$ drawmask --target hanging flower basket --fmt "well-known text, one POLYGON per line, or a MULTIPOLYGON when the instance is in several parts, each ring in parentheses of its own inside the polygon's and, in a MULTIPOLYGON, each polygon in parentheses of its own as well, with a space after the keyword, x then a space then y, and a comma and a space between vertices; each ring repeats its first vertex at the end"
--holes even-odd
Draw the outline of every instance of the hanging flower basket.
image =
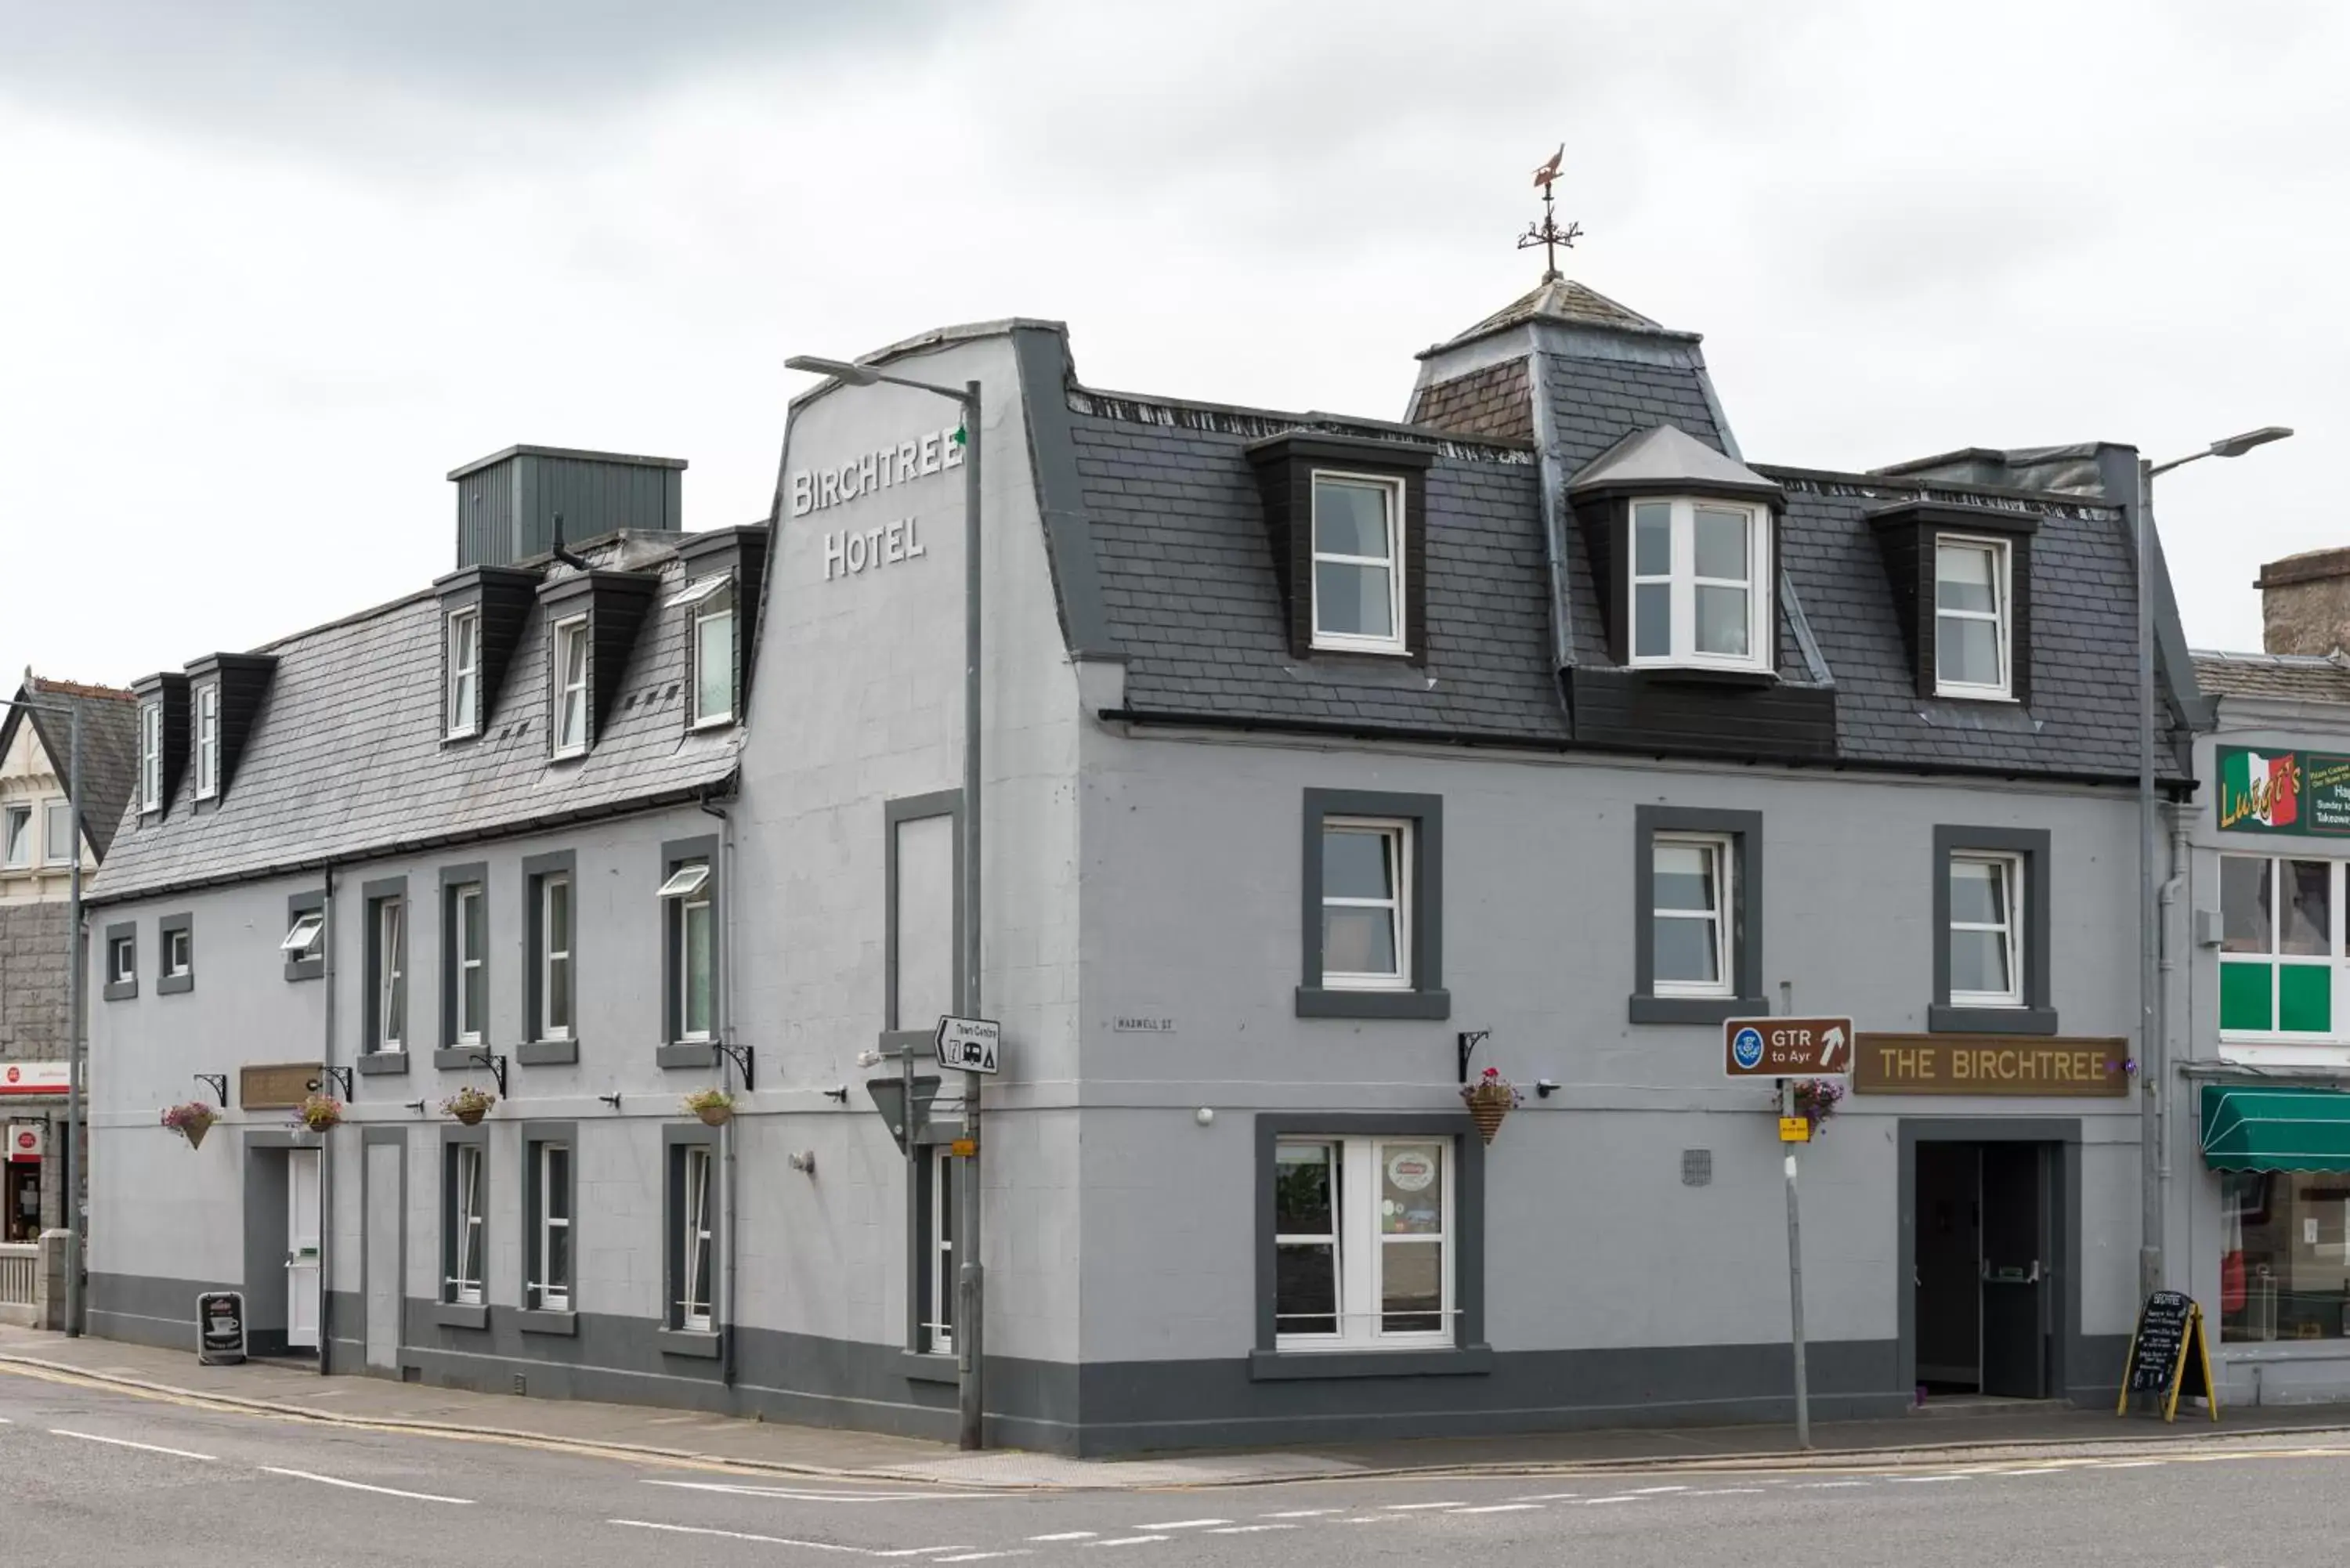
POLYGON ((214 1108, 199 1101, 192 1101, 167 1107, 161 1113, 161 1125, 182 1135, 192 1148, 199 1147, 210 1127, 218 1118, 214 1108))
POLYGON ((339 1124, 343 1120, 344 1106, 342 1102, 328 1094, 317 1093, 307 1096, 296 1110, 296 1118, 310 1130, 322 1132, 339 1124))
POLYGON ((440 1103, 442 1110, 467 1127, 478 1125, 496 1102, 496 1096, 468 1085, 440 1103))
MULTIPOLYGON (((1793 1085, 1795 1113, 1807 1120, 1811 1136, 1818 1138, 1847 1091, 1840 1080, 1823 1079, 1797 1079, 1793 1085)), ((1774 1092, 1773 1104, 1778 1102, 1774 1092)))
POLYGON ((1523 1102, 1522 1093, 1494 1068, 1488 1067, 1476 1081, 1461 1088, 1460 1094, 1484 1143, 1489 1146, 1492 1143, 1506 1116, 1523 1102))
POLYGON ((721 1127, 731 1121, 734 1113, 734 1098, 727 1090, 712 1087, 686 1096, 682 1102, 683 1108, 710 1127, 721 1127))

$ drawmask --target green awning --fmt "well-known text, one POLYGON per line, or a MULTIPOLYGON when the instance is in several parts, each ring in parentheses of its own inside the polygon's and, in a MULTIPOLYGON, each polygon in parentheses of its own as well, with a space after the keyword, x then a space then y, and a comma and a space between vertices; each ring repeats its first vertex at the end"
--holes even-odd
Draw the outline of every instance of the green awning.
POLYGON ((2204 1153, 2207 1164, 2216 1169, 2350 1172, 2350 1092, 2324 1088, 2207 1085, 2202 1087, 2200 1106, 2204 1153))

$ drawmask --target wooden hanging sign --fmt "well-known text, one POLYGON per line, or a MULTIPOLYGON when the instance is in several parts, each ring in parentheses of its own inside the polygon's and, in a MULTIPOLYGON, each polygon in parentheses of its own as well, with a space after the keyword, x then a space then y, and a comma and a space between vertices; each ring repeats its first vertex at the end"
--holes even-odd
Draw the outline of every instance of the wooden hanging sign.
POLYGON ((2210 1365, 2208 1331, 2199 1304, 2182 1292, 2157 1291, 2147 1298, 2133 1332, 2116 1415, 2126 1415, 2133 1397, 2151 1396, 2166 1422, 2174 1419, 2181 1395, 2205 1399, 2212 1421, 2220 1419, 2220 1403, 2210 1365))

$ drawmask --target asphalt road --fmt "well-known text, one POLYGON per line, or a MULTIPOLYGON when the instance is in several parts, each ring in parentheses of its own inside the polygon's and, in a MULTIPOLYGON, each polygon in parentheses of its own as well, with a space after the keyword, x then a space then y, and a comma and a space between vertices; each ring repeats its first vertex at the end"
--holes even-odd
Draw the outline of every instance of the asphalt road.
POLYGON ((2334 1562, 2350 1528, 2350 1443, 2250 1445, 2223 1438, 2152 1457, 2076 1456, 1918 1469, 1622 1473, 1569 1478, 1366 1480, 1216 1490, 978 1493, 941 1488, 814 1482, 475 1441, 292 1422, 0 1372, 0 1560, 13 1565, 229 1564, 248 1568, 326 1564, 849 1564, 1003 1563, 1009 1568, 1188 1568, 1196 1564, 1427 1568, 1431 1564, 1780 1565, 2094 1563, 2238 1565, 2334 1562))

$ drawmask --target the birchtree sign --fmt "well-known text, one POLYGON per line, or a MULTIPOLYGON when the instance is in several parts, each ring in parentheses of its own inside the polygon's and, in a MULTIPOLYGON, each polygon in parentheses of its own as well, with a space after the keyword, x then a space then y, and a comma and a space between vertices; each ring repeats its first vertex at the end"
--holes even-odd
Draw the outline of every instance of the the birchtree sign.
POLYGON ((2280 751, 2223 746, 2217 749, 2220 785, 2218 794, 2219 828, 2232 832, 2306 836, 2350 836, 2350 756, 2294 750, 2280 751))

